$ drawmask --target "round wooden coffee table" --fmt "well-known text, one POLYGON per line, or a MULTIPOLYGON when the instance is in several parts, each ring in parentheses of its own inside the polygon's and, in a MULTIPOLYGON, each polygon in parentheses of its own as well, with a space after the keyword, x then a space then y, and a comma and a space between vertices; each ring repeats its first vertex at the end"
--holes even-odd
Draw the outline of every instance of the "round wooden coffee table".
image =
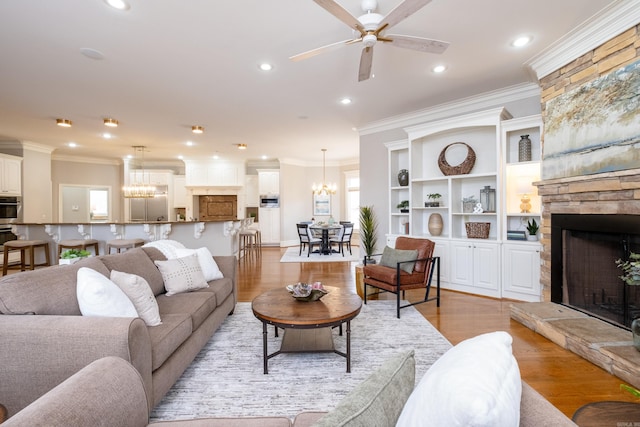
POLYGON ((263 354, 264 374, 268 374, 268 360, 279 354, 289 352, 333 352, 346 358, 346 372, 350 373, 351 369, 350 358, 350 321, 359 314, 362 304, 362 300, 358 295, 341 288, 333 287, 325 287, 329 292, 318 301, 310 302, 296 301, 284 287, 265 292, 252 301, 252 309, 254 314, 263 324, 263 354), (285 331, 280 349, 268 355, 267 344, 267 325, 273 325, 277 328, 281 328, 285 331), (342 324, 346 324, 346 352, 341 352, 335 348, 332 336, 332 328, 338 326, 342 328, 342 324))

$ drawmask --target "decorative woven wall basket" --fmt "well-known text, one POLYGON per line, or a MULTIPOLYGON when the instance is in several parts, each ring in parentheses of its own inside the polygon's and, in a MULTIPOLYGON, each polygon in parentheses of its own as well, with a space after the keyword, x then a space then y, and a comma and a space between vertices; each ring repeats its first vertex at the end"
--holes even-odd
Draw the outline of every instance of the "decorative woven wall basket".
POLYGON ((467 144, 463 142, 455 142, 446 146, 441 152, 438 158, 438 165, 440 169, 445 176, 466 174, 470 173, 475 163, 476 155, 473 149, 467 144), (468 149, 467 156, 463 162, 456 166, 451 166, 446 159, 446 153, 448 149, 455 145, 463 145, 468 149))
POLYGON ((490 223, 476 222, 466 222, 465 225, 467 237, 468 238, 488 239, 489 235, 490 227, 490 223))

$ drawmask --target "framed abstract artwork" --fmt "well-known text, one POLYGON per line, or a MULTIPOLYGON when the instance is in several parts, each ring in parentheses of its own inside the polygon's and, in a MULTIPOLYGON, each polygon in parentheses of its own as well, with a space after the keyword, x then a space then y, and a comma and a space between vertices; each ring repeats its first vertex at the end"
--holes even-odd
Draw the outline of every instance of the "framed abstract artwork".
POLYGON ((313 194, 313 216, 331 216, 331 202, 330 195, 321 195, 313 194))

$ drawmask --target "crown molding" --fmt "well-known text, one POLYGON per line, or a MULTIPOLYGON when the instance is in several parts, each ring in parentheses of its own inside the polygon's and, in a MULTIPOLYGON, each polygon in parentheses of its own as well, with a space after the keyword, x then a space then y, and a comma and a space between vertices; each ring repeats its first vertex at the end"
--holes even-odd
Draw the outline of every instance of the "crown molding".
POLYGON ((504 88, 479 94, 405 114, 392 117, 366 125, 358 129, 360 136, 367 135, 400 128, 404 128, 427 122, 465 114, 490 108, 507 103, 529 98, 541 96, 541 90, 537 83, 524 83, 504 88))
POLYGON ((47 154, 50 154, 56 149, 53 147, 28 141, 21 141, 22 147, 23 149, 31 151, 39 152, 47 154))
POLYGON ((640 0, 617 0, 604 8, 599 12, 571 31, 525 63, 526 67, 532 70, 539 81, 544 77, 599 46, 632 27, 640 23, 640 0))
POLYGON ((51 157, 52 161, 74 162, 78 163, 97 164, 109 165, 114 166, 118 166, 123 164, 123 160, 117 160, 100 158, 82 157, 78 156, 60 155, 54 155, 51 157))
MULTIPOLYGON (((322 167, 323 165, 322 161, 307 161, 291 158, 280 158, 279 161, 281 165, 286 165, 304 167, 322 167)), ((326 167, 338 167, 355 166, 359 166, 360 162, 360 158, 351 158, 349 159, 344 159, 337 161, 326 161, 326 167)))

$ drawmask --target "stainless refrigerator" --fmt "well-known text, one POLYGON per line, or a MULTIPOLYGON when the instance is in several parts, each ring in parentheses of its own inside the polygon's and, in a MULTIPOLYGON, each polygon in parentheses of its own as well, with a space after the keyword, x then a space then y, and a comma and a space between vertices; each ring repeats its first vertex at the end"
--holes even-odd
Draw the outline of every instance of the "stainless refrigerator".
POLYGON ((169 221, 168 212, 167 187, 157 187, 156 192, 156 196, 152 198, 138 198, 130 199, 130 221, 146 222, 157 221, 169 221))

